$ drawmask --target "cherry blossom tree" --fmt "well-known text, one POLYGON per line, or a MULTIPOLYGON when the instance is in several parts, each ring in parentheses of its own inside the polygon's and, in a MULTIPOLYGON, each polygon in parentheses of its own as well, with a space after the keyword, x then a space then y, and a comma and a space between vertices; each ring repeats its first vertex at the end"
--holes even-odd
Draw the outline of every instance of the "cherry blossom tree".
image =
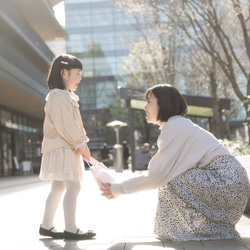
MULTIPOLYGON (((183 62, 183 53, 187 58, 187 51, 193 51, 189 58, 189 63, 196 66, 197 71, 202 72, 202 76, 209 84, 210 94, 213 98, 214 111, 217 111, 218 97, 225 93, 220 88, 232 88, 235 94, 243 105, 245 109, 248 126, 248 133, 250 136, 250 71, 249 67, 250 59, 250 46, 249 29, 247 29, 250 20, 249 16, 250 8, 249 0, 226 0, 222 1, 208 0, 167 0, 163 1, 157 0, 117 0, 116 3, 119 8, 132 12, 137 21, 138 26, 145 41, 149 41, 157 40, 161 46, 162 51, 167 50, 164 67, 159 67, 159 62, 165 61, 161 60, 154 62, 154 72, 158 68, 163 70, 166 79, 176 80, 176 75, 187 75, 188 71, 181 71, 180 62, 183 62), (171 78, 169 72, 175 76, 171 78), (217 80, 225 78, 229 81, 221 80, 217 80)), ((197 75, 189 82, 197 82, 197 75)), ((218 120, 216 112, 214 118, 218 120)), ((152 49, 151 54, 155 54, 152 49)), ((205 81, 200 81, 203 85, 205 81)))

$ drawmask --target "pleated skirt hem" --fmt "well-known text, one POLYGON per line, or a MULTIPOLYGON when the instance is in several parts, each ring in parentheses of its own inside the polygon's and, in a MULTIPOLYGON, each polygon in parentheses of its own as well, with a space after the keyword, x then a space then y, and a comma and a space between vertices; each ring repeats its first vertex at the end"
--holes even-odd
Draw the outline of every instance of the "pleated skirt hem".
POLYGON ((83 181, 83 175, 85 171, 83 159, 79 153, 72 150, 70 146, 65 146, 65 147, 58 149, 54 151, 43 154, 42 158, 41 167, 39 178, 45 181, 67 181, 78 182, 83 181))

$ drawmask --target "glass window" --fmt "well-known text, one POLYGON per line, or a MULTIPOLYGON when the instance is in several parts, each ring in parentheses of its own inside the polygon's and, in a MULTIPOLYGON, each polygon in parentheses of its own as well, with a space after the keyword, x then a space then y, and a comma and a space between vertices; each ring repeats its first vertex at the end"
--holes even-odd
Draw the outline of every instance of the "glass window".
POLYGON ((64 0, 65 4, 72 3, 88 3, 92 0, 64 0))
POLYGON ((91 12, 94 16, 95 15, 99 13, 104 13, 102 14, 106 13, 104 14, 108 13, 112 13, 116 11, 116 7, 111 5, 112 4, 103 3, 99 3, 97 4, 91 4, 91 12))
POLYGON ((84 58, 83 61, 84 66, 87 67, 90 65, 93 65, 94 63, 94 62, 93 58, 84 58))
POLYGON ((90 71, 94 71, 94 65, 84 65, 84 68, 83 71, 85 77, 85 73, 90 71))
POLYGON ((91 17, 93 17, 93 21, 92 25, 95 26, 106 26, 110 25, 114 22, 114 18, 112 13, 99 13, 101 14, 96 14, 93 16, 91 17))
POLYGON ((4 110, 1 110, 1 124, 4 126, 8 127, 8 125, 11 121, 11 113, 4 110))
MULTIPOLYGON (((67 28, 84 27, 90 27, 91 25, 91 16, 88 14, 83 17, 85 18, 82 18, 78 15, 74 14, 70 16, 65 20, 67 20, 66 24, 67 28)), ((80 14, 83 15, 85 14, 80 14)))
POLYGON ((97 2, 106 2, 104 3, 108 4, 112 1, 108 0, 90 0, 92 3, 97 2))
POLYGON ((92 70, 93 71, 84 70, 84 76, 87 77, 93 77, 94 75, 94 71, 92 70))
POLYGON ((135 24, 137 23, 136 20, 132 14, 128 13, 125 13, 119 12, 115 14, 116 25, 122 25, 131 24, 135 24))
POLYGON ((115 43, 108 43, 106 44, 102 44, 102 46, 105 56, 106 56, 108 55, 104 52, 106 51, 115 50, 115 46, 116 48, 115 43))
POLYGON ((8 130, 1 130, 0 133, 1 142, 5 146, 0 148, 0 154, 4 154, 5 162, 0 162, 0 176, 4 169, 6 170, 4 175, 8 175, 13 174, 13 168, 12 164, 13 156, 16 156, 19 161, 23 161, 27 160, 32 161, 33 168, 35 173, 39 173, 40 163, 40 145, 37 146, 37 142, 39 142, 39 145, 42 137, 42 121, 33 120, 32 118, 17 114, 13 111, 9 111, 2 109, 0 113, 2 122, 3 117, 5 122, 4 122, 3 126, 8 128, 8 130), (21 134, 18 130, 23 132, 21 134), (39 146, 39 152, 37 151, 39 146))
POLYGON ((102 64, 108 64, 106 58, 104 57, 96 57, 98 58, 94 58, 95 65, 102 64))
POLYGON ((94 26, 93 24, 92 29, 92 31, 95 33, 101 33, 112 32, 114 30, 114 26, 111 24, 109 25, 102 26, 98 25, 94 26))

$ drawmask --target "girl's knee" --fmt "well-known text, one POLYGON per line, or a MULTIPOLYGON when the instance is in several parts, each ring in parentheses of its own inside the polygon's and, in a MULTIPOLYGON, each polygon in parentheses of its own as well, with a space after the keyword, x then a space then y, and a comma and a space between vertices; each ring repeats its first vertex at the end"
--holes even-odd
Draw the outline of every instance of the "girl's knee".
POLYGON ((63 193, 65 189, 65 186, 63 182, 61 181, 54 181, 52 182, 52 186, 51 190, 52 192, 63 193))
POLYGON ((80 194, 79 193, 81 189, 81 183, 79 182, 71 182, 67 181, 66 183, 65 181, 65 184, 67 192, 71 192, 76 194, 80 194))
POLYGON ((75 188, 75 193, 76 191, 79 195, 80 189, 81 191, 81 186, 80 182, 77 182, 73 185, 75 185, 74 190, 75 188))

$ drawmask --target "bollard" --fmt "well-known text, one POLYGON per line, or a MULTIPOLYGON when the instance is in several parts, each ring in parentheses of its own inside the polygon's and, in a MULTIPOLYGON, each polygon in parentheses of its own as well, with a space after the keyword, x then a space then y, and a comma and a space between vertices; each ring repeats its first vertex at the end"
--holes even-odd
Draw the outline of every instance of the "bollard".
POLYGON ((123 146, 119 144, 115 144, 113 148, 114 154, 113 153, 114 157, 113 161, 114 163, 114 167, 116 172, 123 172, 124 168, 123 150, 123 146))

